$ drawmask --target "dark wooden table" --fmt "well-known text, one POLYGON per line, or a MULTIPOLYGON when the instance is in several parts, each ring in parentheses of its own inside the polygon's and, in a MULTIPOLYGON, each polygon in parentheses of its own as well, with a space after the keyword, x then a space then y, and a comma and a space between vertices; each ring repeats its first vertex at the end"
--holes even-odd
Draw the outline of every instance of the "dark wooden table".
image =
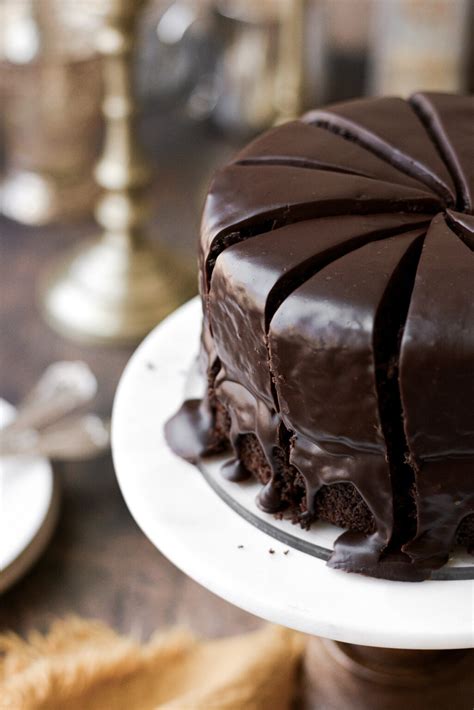
MULTIPOLYGON (((177 623, 187 625, 200 634, 211 636, 230 634, 257 627, 261 621, 216 597, 189 579, 164 558, 143 535, 129 514, 118 487, 110 456, 93 462, 59 466, 62 488, 62 502, 59 522, 51 544, 33 569, 0 599, 0 628, 25 633, 32 628, 45 629, 54 617, 72 614, 104 620, 122 632, 132 632, 145 638, 157 628, 164 628, 177 623)), ((16 404, 47 366, 54 361, 82 359, 90 365, 99 380, 99 393, 93 409, 104 415, 110 414, 115 389, 121 373, 131 353, 131 349, 82 347, 57 335, 45 325, 38 310, 36 292, 41 275, 58 255, 95 231, 93 220, 74 225, 58 225, 32 229, 0 218, 1 245, 0 288, 0 338, 1 396, 16 404)), ((190 259, 196 238, 202 200, 210 174, 215 165, 224 161, 233 148, 204 127, 191 127, 176 120, 161 122, 151 117, 145 123, 146 144, 158 168, 153 192, 153 217, 150 235, 182 250, 184 257, 190 259)))

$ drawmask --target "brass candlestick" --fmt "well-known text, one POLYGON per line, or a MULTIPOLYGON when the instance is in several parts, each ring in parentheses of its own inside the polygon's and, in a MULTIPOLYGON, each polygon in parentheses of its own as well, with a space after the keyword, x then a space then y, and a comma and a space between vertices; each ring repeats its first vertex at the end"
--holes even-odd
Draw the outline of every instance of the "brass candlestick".
POLYGON ((83 245, 50 273, 43 285, 41 298, 46 318, 52 326, 64 335, 90 343, 111 344, 138 341, 160 320, 193 293, 189 273, 180 272, 178 265, 162 250, 152 249, 145 237, 144 227, 147 217, 145 192, 151 181, 151 172, 135 140, 134 122, 136 107, 132 89, 131 62, 135 39, 135 29, 139 10, 145 0, 107 0, 104 23, 98 34, 97 46, 103 60, 105 139, 102 156, 96 167, 95 178, 105 192, 97 204, 95 215, 104 232, 99 239, 83 245))
POLYGON ((280 23, 279 38, 279 50, 278 55, 275 96, 275 106, 277 114, 274 123, 278 125, 297 118, 301 111, 302 86, 303 82, 304 34, 305 0, 280 0, 278 7, 280 23))

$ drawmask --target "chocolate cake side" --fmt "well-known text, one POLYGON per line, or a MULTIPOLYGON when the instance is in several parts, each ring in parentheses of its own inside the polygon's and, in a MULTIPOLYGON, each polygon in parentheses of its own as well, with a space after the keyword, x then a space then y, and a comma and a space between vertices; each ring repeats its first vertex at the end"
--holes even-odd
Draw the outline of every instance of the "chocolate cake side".
POLYGON ((262 485, 257 503, 265 511, 288 516, 305 527, 320 518, 344 528, 328 564, 343 570, 417 582, 445 563, 455 542, 474 549, 474 302, 471 295, 474 278, 474 170, 474 98, 419 93, 410 99, 367 99, 318 109, 255 140, 216 176, 206 203, 201 234, 200 267, 204 319, 201 356, 209 387, 203 401, 187 402, 165 428, 168 442, 189 461, 228 447, 234 456, 222 472, 236 482, 252 474, 262 485))

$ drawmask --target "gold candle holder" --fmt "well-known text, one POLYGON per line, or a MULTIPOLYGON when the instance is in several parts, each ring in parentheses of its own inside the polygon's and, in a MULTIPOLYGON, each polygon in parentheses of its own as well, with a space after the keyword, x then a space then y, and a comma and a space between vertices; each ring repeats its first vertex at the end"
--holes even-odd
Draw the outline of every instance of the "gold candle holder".
POLYGON ((189 271, 183 271, 167 252, 151 247, 145 236, 145 224, 148 213, 145 193, 150 184, 151 172, 136 142, 134 129, 136 106, 132 88, 131 63, 135 40, 135 29, 139 11, 145 0, 108 0, 104 17, 104 24, 98 34, 98 49, 103 58, 105 140, 102 155, 95 169, 96 181, 104 191, 95 211, 97 221, 104 228, 100 238, 82 245, 49 273, 42 287, 41 300, 46 319, 61 334, 85 342, 104 344, 135 342, 142 338, 151 328, 195 291, 189 271))
POLYGON ((305 0, 280 0, 278 5, 280 25, 279 36, 279 47, 277 67, 275 94, 275 106, 277 114, 273 124, 278 125, 297 118, 301 111, 301 104, 303 77, 304 38, 305 0))

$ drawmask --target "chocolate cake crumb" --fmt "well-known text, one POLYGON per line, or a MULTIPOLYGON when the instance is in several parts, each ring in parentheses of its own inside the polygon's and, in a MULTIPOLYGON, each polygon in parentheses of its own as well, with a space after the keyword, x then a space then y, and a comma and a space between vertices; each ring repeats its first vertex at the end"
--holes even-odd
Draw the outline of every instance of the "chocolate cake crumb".
MULTIPOLYGON (((302 477, 296 469, 287 462, 283 449, 280 454, 280 463, 278 474, 282 500, 287 504, 286 514, 295 523, 308 530, 312 523, 318 519, 332 523, 338 526, 351 528, 367 534, 373 533, 375 529, 375 521, 365 502, 351 483, 339 483, 323 487, 315 498, 313 511, 307 511, 304 482, 302 477)), ((271 474, 270 468, 256 436, 252 434, 245 434, 240 436, 238 445, 240 458, 246 469, 261 483, 265 484, 269 481, 271 474)))

